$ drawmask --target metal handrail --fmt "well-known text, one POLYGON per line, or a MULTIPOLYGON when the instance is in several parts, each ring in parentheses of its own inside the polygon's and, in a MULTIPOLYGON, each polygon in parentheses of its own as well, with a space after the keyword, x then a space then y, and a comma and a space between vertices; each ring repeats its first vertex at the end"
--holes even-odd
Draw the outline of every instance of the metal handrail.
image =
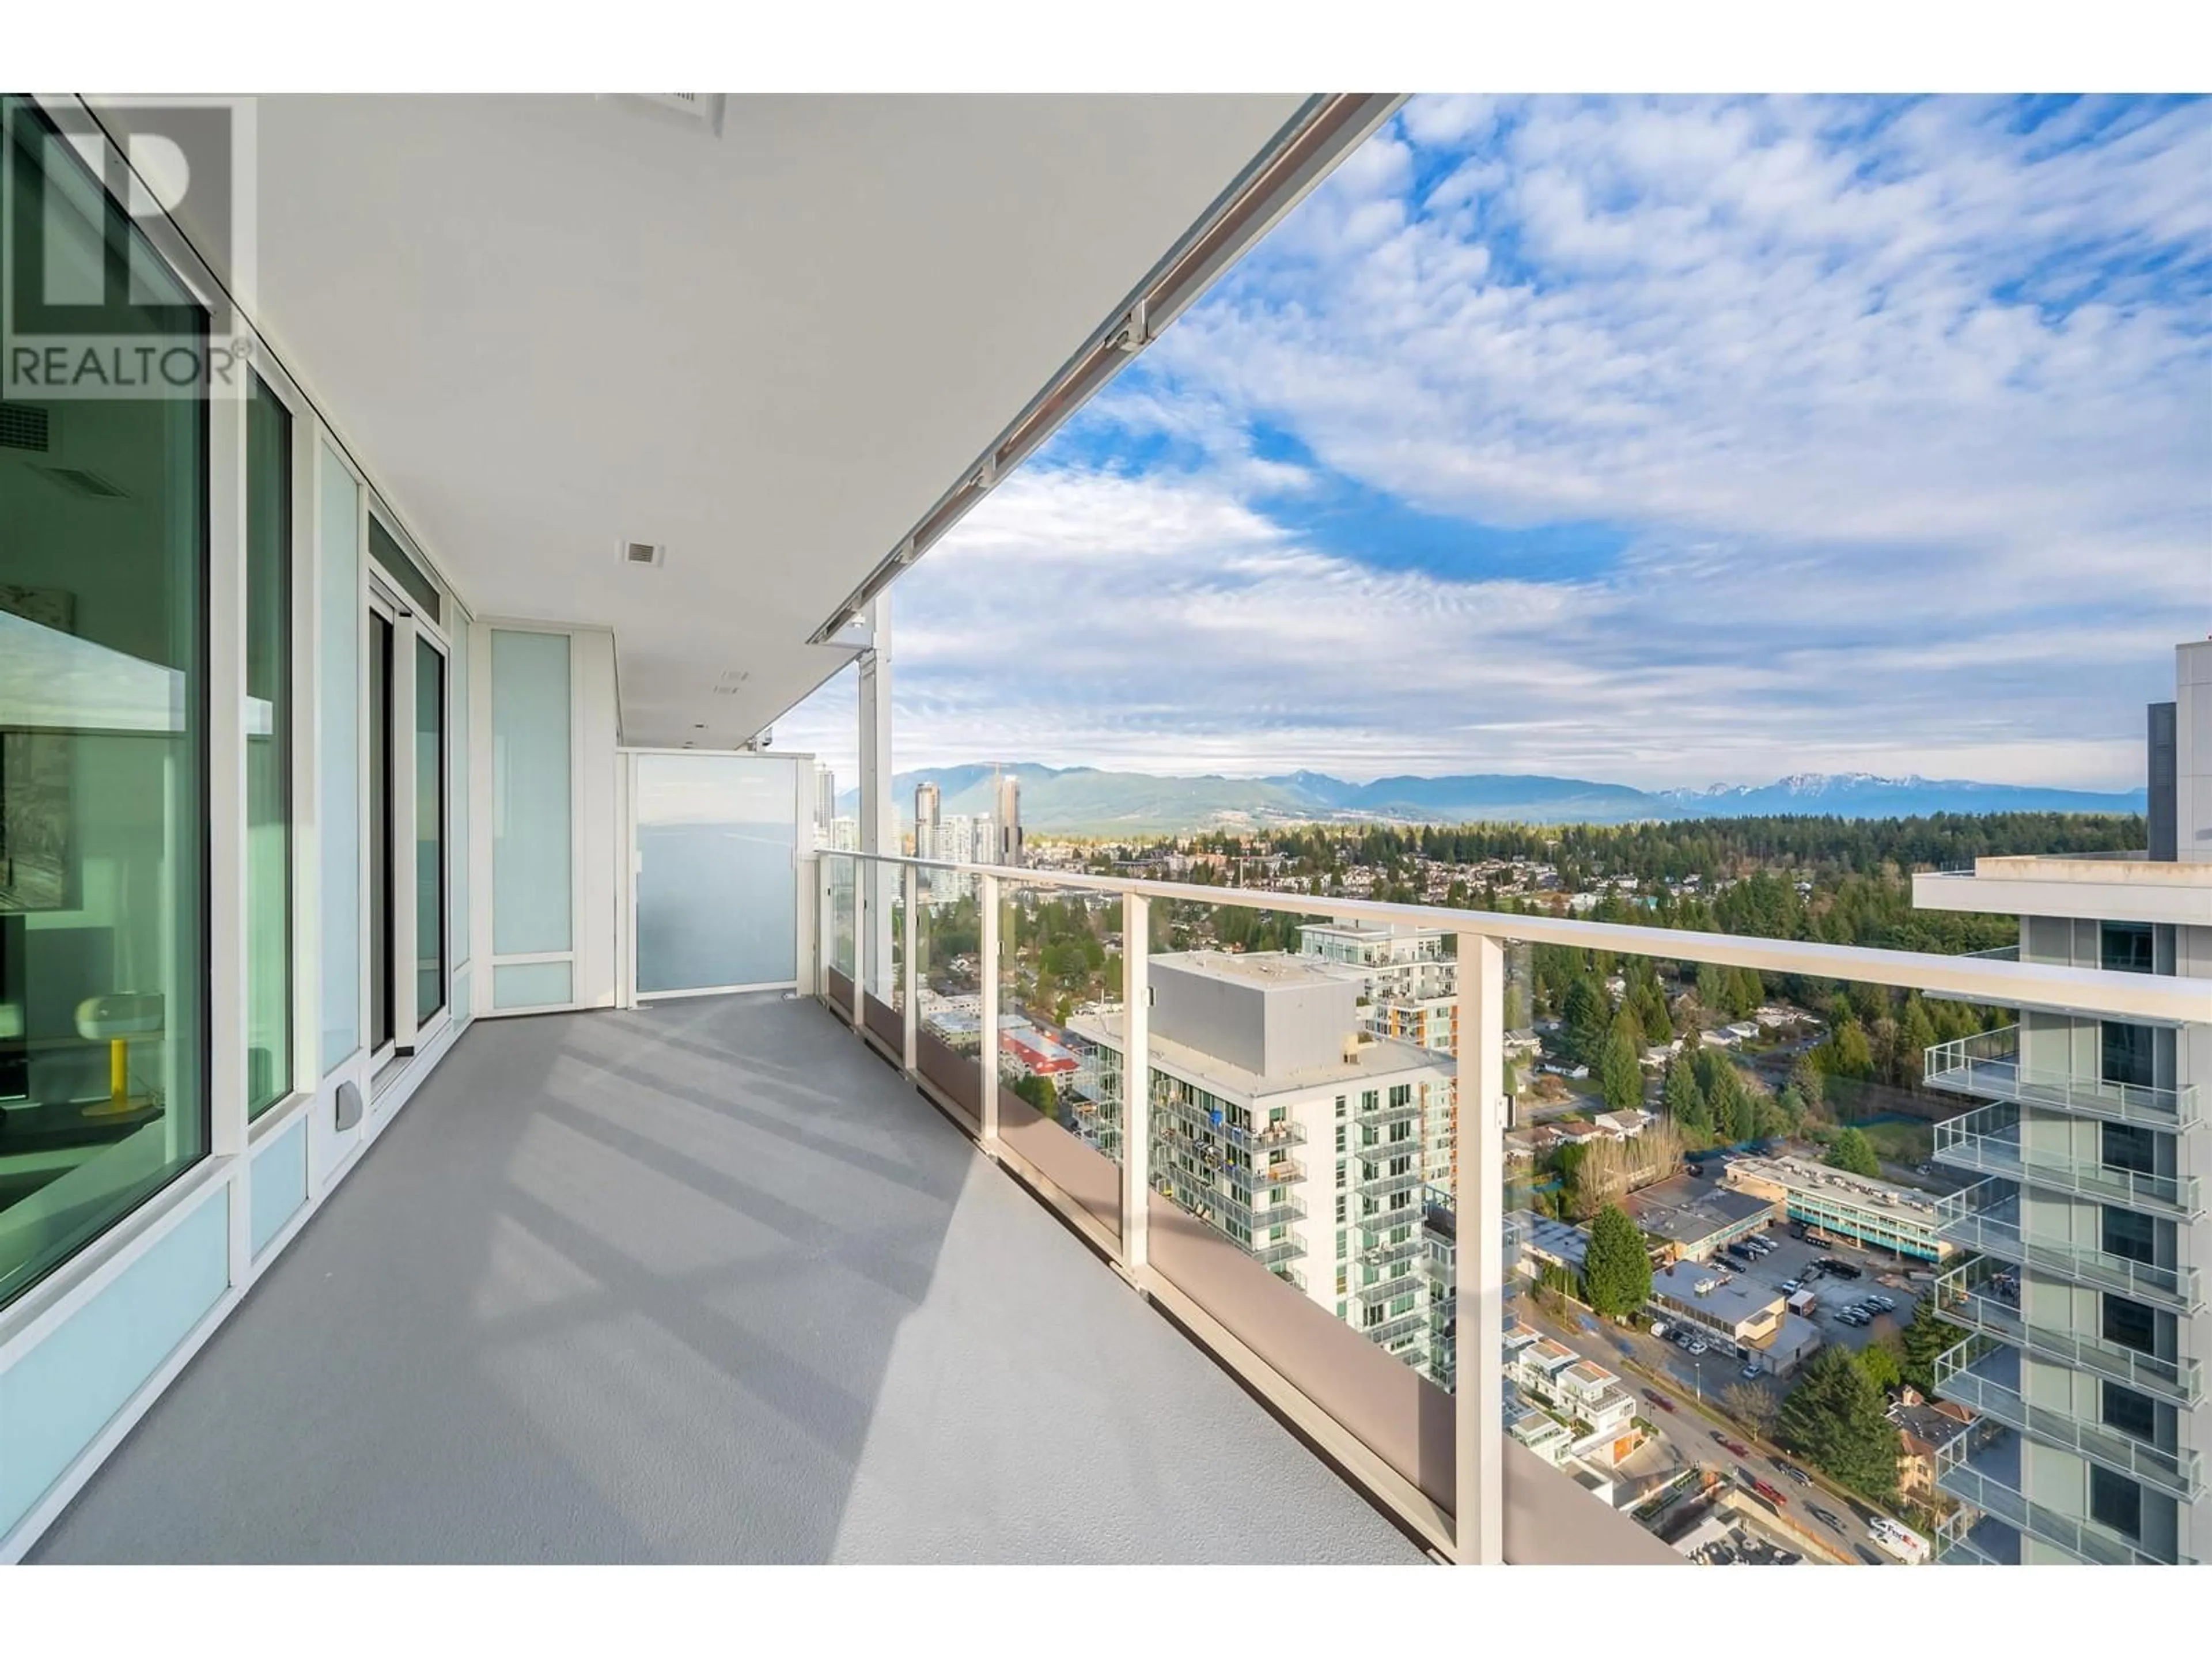
POLYGON ((1966 1449, 1954 1453, 1948 1447, 1938 1454, 1937 1486, 1947 1492, 2039 1540, 2057 1547, 2087 1564, 2119 1565, 2187 1564, 2185 1558, 2157 1555, 2142 1550, 2084 1522, 2037 1504, 1986 1466, 1972 1460, 1990 1443, 1968 1444, 1974 1437, 1962 1435, 1954 1444, 1966 1449))
POLYGON ((1937 1199, 1939 1237, 2089 1286, 2170 1303, 2186 1314, 2197 1309, 2197 1273, 2193 1267, 2147 1263, 2109 1254, 2090 1244, 2026 1232, 2019 1221, 2018 1184, 2000 1176, 1937 1199))
POLYGON ((2046 1405, 2028 1401, 2021 1390, 1972 1368, 2003 1346, 1984 1336, 1973 1336, 1936 1357, 1935 1376, 1937 1395, 2035 1438, 2086 1456, 2185 1501, 2192 1503, 2202 1490, 2202 1460, 2196 1449, 2157 1448, 2046 1405))
POLYGON ((1402 922, 1505 940, 1753 969, 1773 975, 1858 981, 1947 994, 1979 1003, 2177 1024, 2203 1023, 2212 1003, 2212 980, 1788 940, 1529 914, 1509 914, 1324 896, 1305 896, 1060 870, 1046 871, 823 848, 812 856, 990 876, 1005 884, 1082 889, 1183 902, 1324 915, 1346 921, 1402 922))
POLYGON ((1936 1044, 1923 1051, 1923 1080, 1929 1086, 1981 1097, 2007 1100, 2172 1130, 2187 1129, 2197 1121, 2196 1087, 2161 1088, 2082 1077, 2060 1069, 2025 1066, 2020 1060, 2020 1028, 2015 1024, 1936 1044))
POLYGON ((2158 1176, 2076 1160, 2039 1148, 2029 1153, 2020 1146, 2018 1107, 2008 1103, 1984 1106, 1934 1124, 1933 1155, 1936 1160, 1958 1168, 2003 1176, 2064 1194, 2096 1198, 2190 1219, 2199 1214, 2199 1187, 2195 1176, 2158 1176))
POLYGON ((1961 1328, 1986 1334, 2073 1369, 2094 1371, 2185 1408, 2193 1407, 2201 1395, 2201 1363, 2194 1358, 2160 1358, 2075 1333, 2031 1323, 2014 1304, 1967 1283, 1967 1275, 1981 1264, 1979 1260, 1938 1275, 1934 1289, 1940 1316, 1961 1328))

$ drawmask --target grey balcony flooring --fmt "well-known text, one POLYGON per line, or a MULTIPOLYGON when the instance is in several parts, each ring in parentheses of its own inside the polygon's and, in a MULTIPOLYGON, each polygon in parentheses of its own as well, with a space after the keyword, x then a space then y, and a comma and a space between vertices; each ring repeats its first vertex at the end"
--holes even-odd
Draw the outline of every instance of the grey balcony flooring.
POLYGON ((817 1006, 769 996, 681 1002, 647 1011, 482 1023, 471 1031, 36 1549, 40 1561, 1415 1562, 1419 1553, 817 1006))

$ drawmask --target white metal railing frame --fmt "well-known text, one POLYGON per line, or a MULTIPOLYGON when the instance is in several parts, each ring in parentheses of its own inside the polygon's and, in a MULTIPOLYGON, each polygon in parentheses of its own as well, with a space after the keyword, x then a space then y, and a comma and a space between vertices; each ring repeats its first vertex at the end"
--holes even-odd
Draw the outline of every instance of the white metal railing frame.
POLYGON ((2147 1393, 2185 1410, 2193 1409, 2202 1396, 2202 1364, 2196 1357, 2154 1355, 2069 1329, 2033 1322, 2015 1301, 1984 1287, 1991 1277, 1992 1257, 1975 1257, 1938 1274, 1932 1290, 1940 1316, 1954 1323, 2077 1370, 2088 1370, 2147 1393))
POLYGON ((2008 1429, 2002 1436, 1984 1437, 1971 1433, 1960 1435, 1938 1452, 1936 1483, 1942 1491, 2035 1538, 2064 1550, 2086 1564, 2117 1565, 2192 1565, 2186 1557, 2159 1555, 2142 1550, 2084 1519, 2062 1514, 2028 1498, 2013 1480, 1975 1459, 1996 1439, 2017 1433, 2008 1429))
POLYGON ((2076 1453, 2150 1485, 2183 1502, 2193 1502, 2202 1491, 2202 1457, 2191 1449, 2162 1449, 2057 1407, 2027 1401, 2020 1388, 1972 1369, 2007 1345, 1978 1334, 1938 1355, 1934 1364, 1936 1391, 1940 1397, 1971 1408, 2030 1437, 2076 1453))
POLYGON ((2117 1168, 2037 1148, 2031 1153, 2021 1143, 2019 1107, 2014 1102, 1988 1104, 1934 1124, 1933 1158, 1948 1164, 2075 1195, 2106 1200, 2136 1207, 2155 1210, 2191 1220, 2199 1212, 2198 1185, 2194 1177, 2150 1174, 2117 1168))
POLYGON ((2148 1263, 2112 1255, 2088 1243, 2028 1231, 2021 1222, 2017 1182, 1996 1175, 1937 1200, 1937 1234, 1945 1240, 2087 1285, 2159 1301, 2187 1314, 2197 1310, 2197 1272, 2191 1267, 2148 1263))
MULTIPOLYGON (((1149 1053, 1149 910, 1153 901, 1241 908, 1451 930, 1456 936, 1459 993, 1459 1071, 1461 1128, 1479 1123, 1485 1133, 1459 1137, 1464 1177, 1458 1255, 1462 1287, 1474 1286, 1473 1330, 1502 1329, 1504 1305, 1503 951, 1507 943, 1548 944, 1821 980, 1862 981, 1998 1006, 2174 1024, 2202 1022, 2212 1006, 2212 981, 1655 927, 1643 925, 1259 890, 823 848, 812 854, 825 867, 839 858, 854 860, 854 1030, 862 1030, 870 927, 860 910, 872 884, 858 879, 860 863, 954 873, 975 881, 981 915, 980 1143, 989 1156, 1005 1155, 998 1123, 999 908, 1008 885, 1117 894, 1123 902, 1123 1077, 1135 1056, 1149 1053)), ((1504 1371, 1497 1345, 1479 1343, 1455 1390, 1460 1516, 1442 1520, 1451 1557, 1465 1564, 1503 1564, 1504 1371)), ((1156 1289, 1149 1260, 1150 1111, 1123 1113, 1121 1229, 1113 1265, 1140 1289, 1156 1289)), ((904 961, 906 1003, 918 1010, 914 951, 904 961)), ((1383 1230, 1379 1216, 1350 1221, 1371 1234, 1383 1230)), ((1279 1246, 1254 1249, 1263 1262, 1279 1246)))
MULTIPOLYGON (((2084 1077, 2062 1069, 2025 1066, 2019 1059, 2020 1027, 2016 1024, 1931 1045, 1923 1053, 1923 1080, 1930 1086, 1951 1091, 2085 1114, 2175 1132, 2189 1129, 2197 1123, 2197 1091, 2193 1085, 2167 1089, 2084 1077)), ((2199 1019, 2212 999, 2198 1008, 2199 1019)))

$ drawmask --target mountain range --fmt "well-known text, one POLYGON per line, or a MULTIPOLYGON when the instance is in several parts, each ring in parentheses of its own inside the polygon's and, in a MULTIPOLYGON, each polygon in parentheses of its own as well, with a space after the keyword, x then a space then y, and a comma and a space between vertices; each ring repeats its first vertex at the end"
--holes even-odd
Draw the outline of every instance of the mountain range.
MULTIPOLYGON (((2145 791, 2097 792, 1857 773, 1796 775, 1764 785, 1647 791, 1623 785, 1539 775, 1494 774, 1389 777, 1358 784, 1310 770, 1269 777, 1174 776, 1020 763, 1001 767, 976 763, 899 772, 893 781, 901 817, 911 820, 915 787, 925 781, 939 786, 943 815, 988 813, 992 809, 992 778, 1002 770, 1019 780, 1023 824, 1032 832, 1100 836, 1152 834, 1309 822, 1617 823, 1643 820, 1788 815, 1828 815, 1855 818, 2010 811, 2141 813, 2147 809, 2145 791)), ((857 791, 839 796, 840 811, 856 811, 857 791)))

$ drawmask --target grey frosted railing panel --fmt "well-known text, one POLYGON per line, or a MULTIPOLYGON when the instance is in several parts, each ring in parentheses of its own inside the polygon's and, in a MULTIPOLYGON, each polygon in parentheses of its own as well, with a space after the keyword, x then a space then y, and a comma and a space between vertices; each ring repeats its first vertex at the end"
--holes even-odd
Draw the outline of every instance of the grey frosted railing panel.
POLYGON ((790 761, 721 755, 640 755, 636 763, 636 941, 638 990, 646 994, 732 986, 782 984, 796 981, 796 770, 790 761))

